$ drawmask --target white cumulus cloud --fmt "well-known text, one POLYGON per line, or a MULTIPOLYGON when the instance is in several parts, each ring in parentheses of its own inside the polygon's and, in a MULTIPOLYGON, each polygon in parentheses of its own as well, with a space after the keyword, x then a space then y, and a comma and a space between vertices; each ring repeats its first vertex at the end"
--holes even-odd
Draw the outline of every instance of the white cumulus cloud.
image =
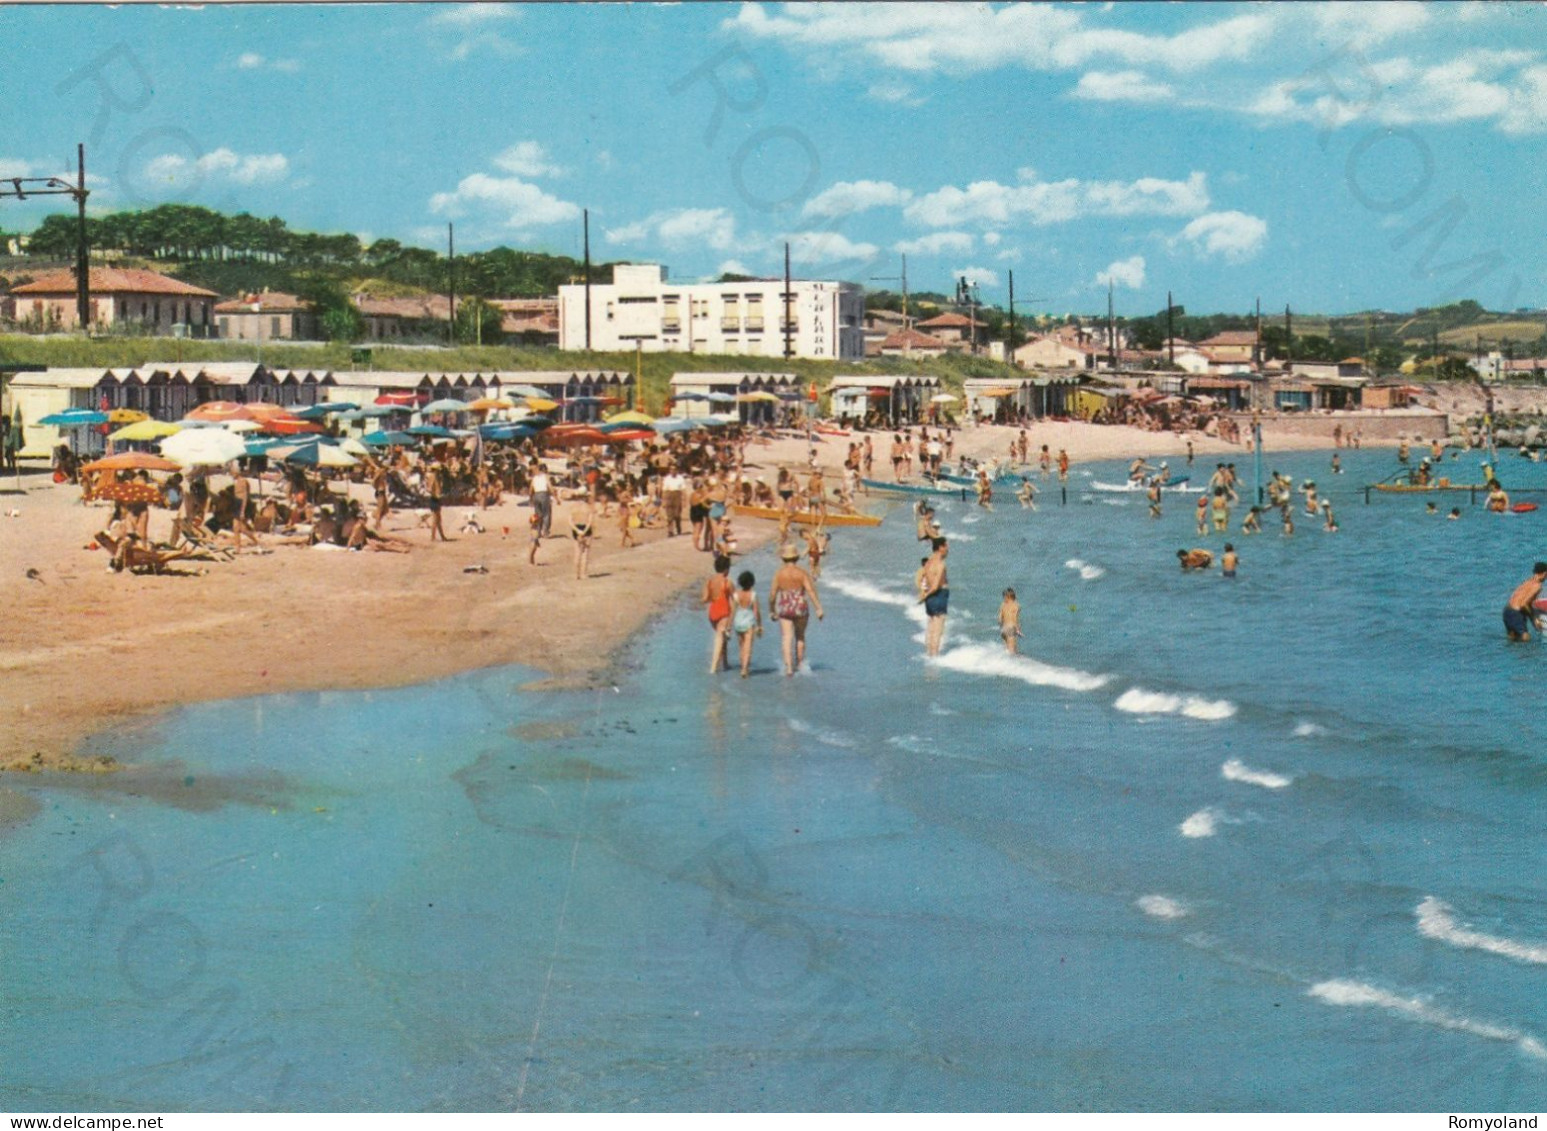
POLYGON ((151 159, 145 167, 145 174, 150 180, 183 184, 195 181, 223 182, 241 185, 282 182, 289 173, 289 160, 282 154, 241 155, 226 147, 221 147, 197 158, 179 154, 164 154, 151 159))
POLYGON ((805 264, 833 264, 858 261, 874 260, 881 250, 873 243, 852 241, 841 233, 828 231, 805 231, 791 234, 783 238, 791 244, 791 257, 805 264))
POLYGON ((1208 258, 1221 258, 1230 263, 1242 263, 1254 257, 1266 243, 1268 224, 1261 218, 1233 210, 1205 214, 1194 219, 1179 232, 1175 240, 1190 244, 1196 252, 1208 258))
POLYGON ((1104 287, 1110 285, 1139 289, 1144 285, 1146 262, 1144 256, 1136 255, 1127 259, 1114 262, 1104 271, 1098 272, 1095 278, 1096 284, 1104 287))
POLYGON ((495 157, 492 162, 503 171, 519 177, 533 178, 559 176, 564 174, 566 170, 551 162, 543 146, 538 141, 528 140, 513 145, 495 157))
POLYGON ((1000 282, 1000 277, 994 270, 984 267, 969 266, 954 268, 951 273, 953 279, 965 278, 969 284, 973 284, 983 287, 998 287, 1000 282))
POLYGON ((803 216, 828 218, 850 215, 877 207, 900 206, 907 203, 913 196, 910 191, 889 182, 860 180, 851 182, 838 182, 807 201, 802 209, 803 216))
POLYGON ((1083 74, 1071 93, 1074 98, 1095 101, 1131 102, 1149 102, 1166 101, 1175 97, 1175 90, 1168 84, 1153 80, 1140 72, 1134 71, 1104 72, 1093 71, 1083 74))
POLYGON ((604 235, 608 242, 623 245, 652 244, 671 250, 707 248, 724 252, 745 250, 746 244, 737 233, 735 217, 725 208, 682 208, 656 212, 641 220, 605 230, 604 235))
POLYGON ((508 22, 519 18, 522 14, 520 4, 488 3, 475 3, 456 5, 436 5, 438 9, 426 22, 436 41, 440 43, 447 57, 454 61, 463 61, 482 49, 495 55, 508 58, 520 53, 520 46, 500 33, 499 29, 508 22))
POLYGON ((925 235, 916 239, 900 241, 893 245, 893 250, 903 254, 920 255, 935 255, 947 252, 957 253, 970 252, 973 248, 973 238, 971 234, 957 231, 943 231, 925 235))
POLYGON ((755 274, 744 263, 736 259, 728 259, 720 263, 717 274, 722 275, 751 275, 755 274))
POLYGON ((1089 216, 1164 215, 1196 215, 1208 207, 1209 199, 1205 173, 1193 171, 1184 182, 1146 176, 1132 181, 1085 181, 1074 178, 1044 182, 1025 169, 1019 183, 1010 186, 993 181, 976 181, 963 188, 949 185, 911 201, 904 209, 905 217, 928 226, 945 227, 973 221, 996 227, 1018 222, 1039 225, 1067 222, 1089 216))
POLYGON ((453 217, 471 214, 491 215, 508 229, 519 230, 572 221, 581 217, 579 205, 561 199, 518 177, 501 177, 479 172, 461 179, 454 191, 435 193, 428 205, 433 212, 453 217))

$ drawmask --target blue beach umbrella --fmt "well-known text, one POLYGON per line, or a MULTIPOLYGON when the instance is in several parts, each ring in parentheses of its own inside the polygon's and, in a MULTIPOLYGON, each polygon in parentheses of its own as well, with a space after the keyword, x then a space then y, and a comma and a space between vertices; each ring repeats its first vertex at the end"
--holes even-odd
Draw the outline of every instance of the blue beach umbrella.
POLYGON ((468 411, 468 403, 452 398, 443 398, 429 402, 420 408, 419 412, 430 414, 439 413, 462 412, 468 411))
POLYGON ((286 463, 307 466, 343 468, 355 466, 359 461, 335 445, 313 442, 296 447, 283 458, 286 463))
POLYGON ((365 435, 361 438, 363 443, 375 447, 400 446, 413 446, 416 437, 401 431, 376 431, 365 435))
POLYGON ((331 414, 341 415, 358 411, 359 406, 349 402, 324 402, 292 410, 293 415, 305 420, 315 420, 331 414))
POLYGON ((44 416, 35 423, 56 427, 72 427, 102 424, 109 421, 109 413, 83 408, 72 408, 44 416))
POLYGON ((453 438, 454 434, 451 430, 440 426, 420 424, 409 428, 405 430, 408 435, 418 437, 453 438))
POLYGON ((663 417, 655 420, 649 427, 653 428, 658 434, 669 434, 690 431, 701 426, 701 421, 674 417, 663 417))

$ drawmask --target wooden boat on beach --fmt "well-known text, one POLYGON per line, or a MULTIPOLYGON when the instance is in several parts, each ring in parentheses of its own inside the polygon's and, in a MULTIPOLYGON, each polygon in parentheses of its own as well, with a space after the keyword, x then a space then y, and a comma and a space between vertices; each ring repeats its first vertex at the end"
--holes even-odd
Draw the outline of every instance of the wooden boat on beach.
POLYGON ((928 480, 902 483, 863 478, 859 481, 870 490, 949 497, 965 497, 966 493, 974 489, 967 484, 935 483, 928 480))
MULTIPOLYGON (((797 524, 834 527, 843 526, 873 527, 881 525, 882 517, 863 514, 830 511, 825 514, 811 511, 797 511, 790 513, 790 521, 797 524)), ((729 508, 733 515, 777 521, 781 521, 785 513, 781 508, 746 504, 732 504, 729 508)))

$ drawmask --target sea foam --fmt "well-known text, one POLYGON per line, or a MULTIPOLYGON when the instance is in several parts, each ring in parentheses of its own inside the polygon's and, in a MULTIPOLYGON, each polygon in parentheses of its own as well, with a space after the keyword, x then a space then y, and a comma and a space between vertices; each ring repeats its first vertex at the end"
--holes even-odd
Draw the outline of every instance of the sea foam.
POLYGON ((1179 901, 1160 894, 1148 894, 1137 899, 1134 904, 1146 914, 1157 919, 1172 920, 1183 918, 1190 913, 1190 909, 1179 901))
POLYGON ((1104 576, 1106 571, 1102 568, 1085 562, 1077 558, 1065 561, 1065 567, 1078 572, 1082 579, 1092 581, 1104 576))
POLYGON ((1112 677, 1048 664, 1024 655, 1011 655, 1001 647, 969 643, 956 646, 936 657, 934 663, 947 669, 975 674, 1012 678, 1036 686, 1051 686, 1073 691, 1092 691, 1104 686, 1112 677))
POLYGON ((1313 737, 1327 734, 1326 728, 1312 722, 1302 721, 1295 726, 1292 734, 1296 737, 1313 737))
POLYGON ((811 725, 797 718, 793 718, 788 721, 790 729, 822 744, 845 749, 853 748, 856 744, 852 738, 839 732, 811 725))
POLYGON ((1197 696, 1154 692, 1135 687, 1124 692, 1114 703, 1116 709, 1135 714, 1180 714, 1187 717, 1207 721, 1218 721, 1230 718, 1236 713, 1237 705, 1227 700, 1207 700, 1197 696))
POLYGON ((1547 945, 1524 942, 1474 931, 1460 924, 1449 905, 1433 896, 1426 896, 1415 909, 1417 931, 1424 937, 1447 943, 1458 948, 1479 950, 1526 963, 1547 964, 1547 945))
POLYGON ((1493 1040, 1514 1043, 1526 1054, 1539 1059, 1547 1059, 1547 1050, 1538 1039, 1518 1030, 1472 1019, 1439 1009, 1417 998, 1406 998, 1364 983, 1343 979, 1332 979, 1310 986, 1309 995, 1331 1005, 1350 1007, 1377 1007, 1416 1021, 1493 1040))
POLYGON ((1266 770, 1257 770, 1247 766, 1238 759, 1229 759, 1221 767, 1221 775, 1228 780, 1255 785, 1270 789, 1282 789, 1292 784, 1293 778, 1266 770))
POLYGON ((1215 836, 1217 826, 1223 816, 1217 809, 1205 808, 1194 813, 1184 820, 1178 827, 1182 836, 1195 839, 1215 836))

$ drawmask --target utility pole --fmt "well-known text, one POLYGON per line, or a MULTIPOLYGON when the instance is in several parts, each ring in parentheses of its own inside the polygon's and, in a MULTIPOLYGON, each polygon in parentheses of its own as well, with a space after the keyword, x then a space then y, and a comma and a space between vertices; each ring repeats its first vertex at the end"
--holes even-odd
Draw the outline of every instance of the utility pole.
POLYGON ((1292 322, 1292 316, 1290 306, 1286 302, 1285 311, 1285 325, 1286 347, 1287 360, 1293 361, 1294 357, 1292 322))
POLYGON ((1261 301, 1259 296, 1256 300, 1255 315, 1255 339, 1253 357, 1253 364, 1256 369, 1261 370, 1262 362, 1262 324, 1261 301))
POLYGON ((87 192, 85 178, 84 145, 78 143, 78 179, 75 197, 78 209, 77 252, 77 302, 78 320, 83 332, 87 331, 90 323, 89 268, 86 222, 86 206, 87 192))
MULTIPOLYGON (((589 247, 589 233, 588 208, 583 213, 583 239, 585 299, 585 344, 587 352, 592 349, 592 277, 589 247)), ((689 331, 689 341, 691 346, 692 331, 690 322, 689 331)), ((691 298, 689 300, 691 312, 691 298)))
POLYGON ((1167 297, 1167 335, 1168 363, 1174 366, 1175 344, 1174 315, 1174 305, 1172 297, 1172 292, 1168 290, 1167 297))
POLYGON ((1108 351, 1109 371, 1116 372, 1116 344, 1113 299, 1113 283, 1109 280, 1108 291, 1108 315, 1107 319, 1108 337, 1108 351))
POLYGON ((456 294, 455 273, 454 225, 448 221, 448 287, 449 309, 448 344, 455 345, 456 294))
POLYGON ((0 199, 11 198, 24 201, 29 196, 65 195, 74 198, 78 207, 78 222, 75 264, 77 308, 78 321, 83 332, 88 330, 91 319, 88 248, 85 209, 89 191, 86 187, 83 144, 78 144, 78 177, 75 183, 56 177, 10 177, 0 181, 0 199))
POLYGON ((1005 358, 1006 363, 1013 364, 1015 320, 1014 303, 1014 285, 1013 268, 1008 273, 1008 320, 1006 333, 1005 358))
POLYGON ((784 358, 794 358, 792 309, 793 299, 790 260, 790 246, 787 241, 784 246, 784 287, 783 302, 784 358))

